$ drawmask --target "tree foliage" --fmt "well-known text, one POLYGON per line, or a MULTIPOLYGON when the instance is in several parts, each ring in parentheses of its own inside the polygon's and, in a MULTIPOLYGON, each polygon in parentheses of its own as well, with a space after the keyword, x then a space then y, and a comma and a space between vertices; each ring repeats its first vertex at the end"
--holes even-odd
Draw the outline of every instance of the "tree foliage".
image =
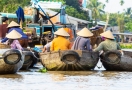
POLYGON ((0 12, 3 12, 14 13, 20 5, 22 7, 29 5, 30 0, 0 0, 0 12))
POLYGON ((90 8, 88 9, 92 10, 92 16, 95 21, 95 24, 97 24, 97 19, 100 19, 102 13, 104 13, 104 11, 103 10, 105 5, 97 0, 90 0, 88 1, 89 5, 88 3, 87 8, 90 8))

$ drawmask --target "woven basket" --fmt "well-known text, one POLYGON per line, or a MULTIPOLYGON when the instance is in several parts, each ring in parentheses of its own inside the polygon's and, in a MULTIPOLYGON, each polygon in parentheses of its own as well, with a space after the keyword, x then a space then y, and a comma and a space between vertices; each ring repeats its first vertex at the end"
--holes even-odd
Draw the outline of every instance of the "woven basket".
POLYGON ((5 49, 10 48, 10 46, 5 44, 1 44, 0 42, 0 49, 5 49))

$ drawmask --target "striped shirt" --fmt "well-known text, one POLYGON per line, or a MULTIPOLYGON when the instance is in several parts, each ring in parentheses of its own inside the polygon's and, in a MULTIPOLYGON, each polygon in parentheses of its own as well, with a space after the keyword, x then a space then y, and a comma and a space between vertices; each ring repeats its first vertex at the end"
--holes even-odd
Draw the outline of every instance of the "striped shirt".
POLYGON ((72 45, 72 50, 87 50, 91 51, 90 41, 89 38, 85 38, 80 36, 78 36, 74 42, 73 47, 72 45))

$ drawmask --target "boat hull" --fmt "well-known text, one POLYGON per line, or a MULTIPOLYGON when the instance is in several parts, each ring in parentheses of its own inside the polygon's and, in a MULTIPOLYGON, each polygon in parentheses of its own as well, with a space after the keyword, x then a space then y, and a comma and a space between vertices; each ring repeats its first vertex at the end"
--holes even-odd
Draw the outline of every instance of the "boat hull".
MULTIPOLYGON (((106 70, 111 71, 132 71, 132 52, 128 51, 124 51, 124 55, 123 56, 119 56, 120 58, 115 61, 115 60, 113 60, 114 62, 111 63, 111 62, 106 59, 103 58, 105 57, 101 57, 101 59, 102 63, 106 70)), ((117 51, 116 51, 114 52, 121 53, 117 51)), ((114 56, 113 57, 114 59, 114 56)))
POLYGON ((40 56, 41 60, 40 60, 43 66, 47 68, 47 70, 52 71, 85 71, 89 70, 94 69, 99 59, 98 56, 99 55, 98 52, 91 52, 79 50, 75 51, 71 50, 67 50, 63 51, 58 51, 46 53, 40 53, 40 56))
MULTIPOLYGON (((7 51, 3 53, 3 54, 0 58, 0 74, 13 74, 20 70, 20 69, 22 66, 24 62, 24 58, 25 56, 21 54, 23 53, 17 50, 5 50, 7 51), (17 54, 18 55, 20 56, 18 58, 20 59, 16 62, 13 60, 13 59, 17 58, 17 54), (5 61, 5 59, 9 59, 11 61, 12 60, 12 62, 8 63, 10 62, 5 61), (15 63, 13 63, 14 61, 15 63)), ((2 52, 2 49, 1 50, 2 52)))
POLYGON ((30 49, 24 49, 23 54, 25 55, 24 62, 23 66, 22 66, 21 70, 28 70, 31 66, 31 68, 35 66, 33 65, 36 65, 38 61, 38 57, 37 59, 34 52, 29 50, 30 49))

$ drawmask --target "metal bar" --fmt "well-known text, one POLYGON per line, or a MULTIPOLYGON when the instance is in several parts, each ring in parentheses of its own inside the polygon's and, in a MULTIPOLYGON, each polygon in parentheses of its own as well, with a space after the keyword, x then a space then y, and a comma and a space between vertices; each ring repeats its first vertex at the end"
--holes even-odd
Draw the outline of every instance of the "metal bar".
POLYGON ((55 33, 55 28, 53 23, 50 19, 49 17, 40 6, 39 4, 38 6, 46 16, 52 25, 54 31, 55 33))

